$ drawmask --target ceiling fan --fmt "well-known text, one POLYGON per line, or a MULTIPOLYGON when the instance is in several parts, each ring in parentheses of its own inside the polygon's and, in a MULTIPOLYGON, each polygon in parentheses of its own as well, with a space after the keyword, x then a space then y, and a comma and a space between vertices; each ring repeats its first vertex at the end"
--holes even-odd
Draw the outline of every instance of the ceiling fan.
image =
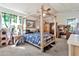
MULTIPOLYGON (((55 12, 54 9, 51 8, 47 5, 43 5, 43 17, 47 17, 55 14, 53 13, 55 12)), ((31 14, 30 16, 36 18, 40 18, 41 14, 41 7, 35 14, 31 14)))
MULTIPOLYGON (((50 16, 55 14, 55 10, 47 5, 43 5, 43 16, 45 17, 46 16, 50 16)), ((40 14, 41 16, 41 10, 40 8, 37 12, 37 14, 40 14)))

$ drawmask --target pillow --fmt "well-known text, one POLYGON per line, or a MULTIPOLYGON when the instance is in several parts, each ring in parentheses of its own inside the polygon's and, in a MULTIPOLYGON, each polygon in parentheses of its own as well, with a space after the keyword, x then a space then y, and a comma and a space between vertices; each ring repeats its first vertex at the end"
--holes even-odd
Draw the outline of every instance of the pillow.
POLYGON ((27 29, 25 34, 32 33, 34 32, 29 30, 28 30, 27 29))
POLYGON ((26 30, 25 34, 28 34, 30 31, 31 30, 26 30))

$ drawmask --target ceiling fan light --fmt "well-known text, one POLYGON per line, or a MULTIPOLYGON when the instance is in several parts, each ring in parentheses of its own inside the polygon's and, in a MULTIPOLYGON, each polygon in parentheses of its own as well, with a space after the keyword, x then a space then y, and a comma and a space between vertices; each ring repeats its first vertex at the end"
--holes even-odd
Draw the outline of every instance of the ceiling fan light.
POLYGON ((43 16, 45 17, 46 15, 44 12, 43 16))

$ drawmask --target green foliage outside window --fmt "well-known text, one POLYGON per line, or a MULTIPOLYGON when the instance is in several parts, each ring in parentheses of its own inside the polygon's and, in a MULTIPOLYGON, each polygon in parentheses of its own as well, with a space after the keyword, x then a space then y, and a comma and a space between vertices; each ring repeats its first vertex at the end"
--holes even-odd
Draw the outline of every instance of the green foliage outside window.
POLYGON ((2 15, 4 22, 5 26, 7 27, 12 23, 11 21, 13 18, 13 22, 16 23, 17 23, 17 16, 12 14, 4 13, 2 11, 2 15))
POLYGON ((5 13, 2 13, 5 26, 8 27, 10 19, 11 18, 9 14, 5 13))
POLYGON ((19 16, 19 19, 17 20, 17 15, 9 14, 9 13, 4 13, 4 12, 2 12, 2 25, 3 27, 10 28, 11 26, 14 26, 15 27, 14 32, 17 32, 18 30, 19 29, 19 32, 22 33, 23 30, 22 30, 22 22, 24 24, 24 30, 26 27, 25 26, 26 26, 26 19, 23 18, 22 16, 19 16), (18 28, 19 25, 19 28, 18 28), (25 20, 25 21, 24 20, 25 20), (18 22, 17 22, 18 21, 18 22))
POLYGON ((12 18, 14 23, 17 23, 17 16, 15 15, 11 15, 11 19, 12 18))

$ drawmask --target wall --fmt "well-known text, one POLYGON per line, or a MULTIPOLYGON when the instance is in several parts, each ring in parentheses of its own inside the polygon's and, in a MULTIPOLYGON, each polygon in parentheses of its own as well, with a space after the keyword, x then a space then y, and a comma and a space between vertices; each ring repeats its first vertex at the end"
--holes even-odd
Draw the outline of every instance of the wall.
POLYGON ((37 23, 36 18, 29 16, 28 15, 27 20, 30 20, 35 21, 35 28, 28 28, 27 26, 27 30, 36 31, 37 29, 37 23))
POLYGON ((0 30, 1 28, 1 14, 0 16, 0 30))
MULTIPOLYGON (((36 25, 35 24, 36 28, 29 28, 27 29, 35 30, 39 29, 40 23, 40 19, 38 18, 31 17, 27 17, 27 19, 32 20, 34 20, 36 25)), ((47 17, 42 19, 45 21, 51 23, 53 23, 53 17, 47 17)))
POLYGON ((79 19, 79 12, 77 11, 75 12, 71 12, 59 13, 57 15, 57 19, 56 20, 58 24, 66 25, 67 24, 66 19, 76 18, 79 19))

